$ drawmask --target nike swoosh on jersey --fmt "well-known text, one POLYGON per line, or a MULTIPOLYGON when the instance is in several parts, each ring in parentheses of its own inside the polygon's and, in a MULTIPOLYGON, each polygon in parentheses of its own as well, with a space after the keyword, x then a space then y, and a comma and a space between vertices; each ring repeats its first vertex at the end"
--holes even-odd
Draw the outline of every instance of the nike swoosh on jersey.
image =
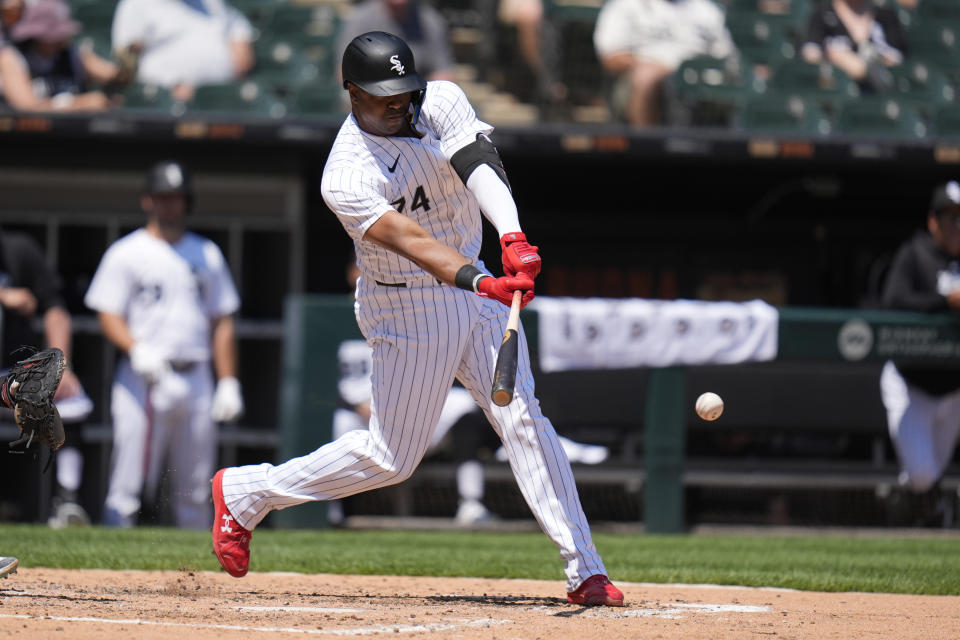
POLYGON ((392 166, 388 167, 388 172, 393 173, 397 167, 400 156, 400 154, 399 153, 392 166))

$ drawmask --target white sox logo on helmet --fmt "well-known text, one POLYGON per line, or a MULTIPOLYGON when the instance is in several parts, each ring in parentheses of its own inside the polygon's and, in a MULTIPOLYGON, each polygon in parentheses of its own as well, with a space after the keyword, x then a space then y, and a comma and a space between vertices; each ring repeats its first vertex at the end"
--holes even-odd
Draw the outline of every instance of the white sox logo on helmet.
POLYGON ((398 55, 394 55, 389 59, 392 64, 391 70, 396 71, 399 76, 403 76, 405 73, 405 67, 401 62, 398 55))

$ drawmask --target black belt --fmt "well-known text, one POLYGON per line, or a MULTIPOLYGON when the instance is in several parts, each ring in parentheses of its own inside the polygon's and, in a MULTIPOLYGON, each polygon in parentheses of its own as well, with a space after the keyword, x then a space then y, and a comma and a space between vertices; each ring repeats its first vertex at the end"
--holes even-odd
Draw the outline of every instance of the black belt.
POLYGON ((173 371, 180 373, 184 373, 189 372, 196 368, 201 362, 195 361, 170 361, 170 366, 173 371))
MULTIPOLYGON (((382 282, 378 280, 375 280, 375 283, 382 286, 398 288, 405 288, 408 286, 406 282, 394 283, 390 283, 382 282)), ((440 279, 436 279, 436 283, 439 285, 443 284, 440 279)))

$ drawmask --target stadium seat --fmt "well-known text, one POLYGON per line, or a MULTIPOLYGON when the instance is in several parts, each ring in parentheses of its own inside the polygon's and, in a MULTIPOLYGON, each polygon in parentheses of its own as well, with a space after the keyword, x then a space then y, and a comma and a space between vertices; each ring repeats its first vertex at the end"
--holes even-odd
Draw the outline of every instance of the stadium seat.
POLYGON ((261 27, 269 21, 275 8, 281 5, 285 4, 286 0, 231 0, 230 4, 246 16, 254 26, 261 27))
POLYGON ((856 83, 847 75, 829 63, 812 64, 798 58, 793 60, 784 60, 773 68, 768 84, 771 91, 779 93, 787 93, 801 96, 806 100, 815 102, 829 113, 833 111, 835 104, 859 96, 859 89, 856 83))
POLYGON ((960 23, 932 22, 928 19, 916 21, 907 31, 909 59, 913 61, 922 61, 933 67, 938 68, 956 78, 960 73, 960 42, 957 37, 960 32, 960 23))
POLYGON ((117 0, 85 0, 71 3, 72 17, 82 24, 84 32, 93 31, 110 31, 117 3, 117 0))
POLYGON ((186 105, 189 112, 208 112, 256 115, 274 118, 283 117, 286 113, 286 106, 270 92, 268 87, 263 86, 254 80, 250 79, 239 83, 203 85, 196 88, 194 98, 186 105))
POLYGON ((128 110, 134 110, 140 112, 154 112, 158 114, 179 115, 185 107, 173 99, 168 89, 155 85, 134 83, 125 88, 123 94, 123 109, 128 110))
POLYGON ((960 4, 955 0, 921 0, 917 6, 916 13, 920 19, 936 22, 949 23, 956 25, 960 24, 960 4))
POLYGON ((934 111, 942 105, 953 102, 955 98, 956 91, 943 72, 921 61, 912 61, 908 58, 904 64, 890 69, 893 74, 898 99, 914 106, 926 117, 931 116, 934 111))
POLYGON ((737 49, 744 58, 756 65, 775 66, 783 60, 793 59, 796 54, 795 38, 788 26, 793 23, 791 19, 785 19, 781 16, 775 17, 757 13, 748 13, 739 16, 728 14, 726 24, 737 49))
POLYGON ((255 67, 252 75, 258 80, 267 83, 277 94, 285 97, 293 94, 298 87, 310 82, 314 82, 331 74, 321 72, 319 65, 306 59, 295 42, 281 39, 271 39, 263 35, 255 43, 255 67))
POLYGON ((683 62, 676 72, 668 76, 665 87, 668 120, 671 124, 701 126, 727 126, 734 110, 745 101, 748 95, 763 89, 758 84, 750 65, 741 66, 731 65, 732 60, 701 56, 683 62))
POLYGON ((341 106, 344 92, 342 88, 333 86, 306 85, 298 89, 291 103, 292 114, 309 117, 311 116, 340 117, 344 114, 341 106))
POLYGON ((915 108, 908 104, 895 99, 883 97, 868 97, 849 101, 842 104, 836 118, 836 132, 847 135, 912 139, 925 137, 927 132, 926 127, 915 108))
POLYGON ((272 37, 286 37, 292 35, 301 35, 307 37, 329 38, 335 36, 340 23, 339 14, 334 6, 321 4, 315 5, 306 5, 275 3, 276 4, 265 26, 265 32, 272 37))
POLYGON ((544 4, 545 14, 549 19, 555 22, 584 22, 595 23, 601 7, 603 3, 602 0, 545 0, 544 4))
POLYGON ((277 6, 262 30, 262 37, 270 40, 287 42, 303 58, 316 65, 322 74, 330 74, 335 72, 339 53, 334 51, 336 41, 342 21, 339 14, 333 6, 328 5, 306 6, 281 4, 277 6))
POLYGON ((750 97, 738 110, 735 117, 735 124, 738 129, 748 134, 762 133, 767 134, 788 134, 812 137, 828 135, 831 131, 831 122, 816 101, 806 100, 799 95, 779 94, 762 94, 750 97))
POLYGON ((943 105, 937 109, 932 119, 932 134, 940 138, 960 139, 960 104, 952 104, 948 105, 943 105))

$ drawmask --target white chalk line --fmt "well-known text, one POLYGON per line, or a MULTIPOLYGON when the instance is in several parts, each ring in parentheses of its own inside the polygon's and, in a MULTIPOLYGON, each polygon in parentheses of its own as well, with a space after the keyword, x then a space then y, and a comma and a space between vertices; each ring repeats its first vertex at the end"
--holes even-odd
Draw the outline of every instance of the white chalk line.
MULTIPOLYGON (((293 627, 277 627, 160 621, 141 619, 115 619, 111 618, 14 614, 0 614, 0 618, 31 620, 51 620, 67 622, 84 622, 219 630, 249 632, 280 633, 297 633, 307 635, 359 636, 386 633, 401 633, 454 631, 461 627, 485 627, 510 623, 511 620, 487 618, 472 620, 460 620, 456 623, 396 624, 377 625, 342 629, 313 629, 293 627)), ((588 609, 587 616, 602 618, 628 618, 649 617, 669 619, 681 618, 690 613, 764 613, 772 611, 771 606, 689 603, 672 602, 668 606, 653 602, 651 607, 635 609, 626 609, 599 607, 588 609)), ((234 606, 235 610, 245 612, 331 613, 337 614, 362 613, 370 611, 363 609, 291 606, 234 606)), ((551 610, 545 607, 537 607, 533 609, 553 614, 551 610)))
POLYGON ((592 609, 590 613, 593 617, 614 618, 641 617, 657 617, 671 619, 681 618, 690 613, 762 613, 771 612, 773 608, 766 606, 714 604, 680 603, 675 602, 665 606, 654 603, 654 606, 664 606, 660 608, 626 609, 603 608, 599 607, 592 609))
POLYGON ((235 606, 234 609, 246 612, 296 612, 319 613, 361 613, 369 611, 365 609, 343 608, 307 607, 297 606, 235 606))
POLYGON ((87 622, 165 627, 171 627, 249 632, 282 633, 298 633, 306 635, 334 635, 341 636, 372 635, 384 633, 400 633, 454 631, 461 627, 488 627, 493 625, 510 623, 510 620, 485 619, 465 621, 461 624, 434 623, 413 625, 379 625, 346 629, 308 629, 292 627, 269 627, 200 623, 188 623, 170 622, 139 619, 118 619, 87 617, 59 616, 35 616, 24 614, 0 614, 0 619, 4 618, 28 620, 49 620, 65 622, 87 622))

